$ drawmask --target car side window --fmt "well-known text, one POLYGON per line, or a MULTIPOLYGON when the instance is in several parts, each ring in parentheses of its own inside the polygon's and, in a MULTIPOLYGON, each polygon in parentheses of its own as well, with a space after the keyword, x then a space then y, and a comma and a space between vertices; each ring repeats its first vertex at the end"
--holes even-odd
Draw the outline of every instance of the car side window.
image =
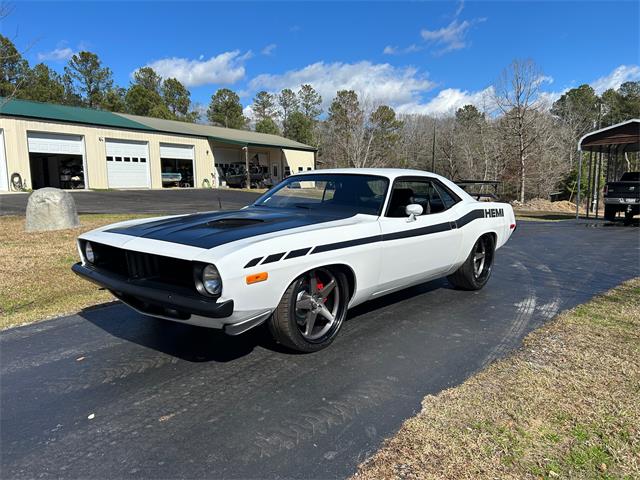
POLYGON ((418 204, 422 206, 424 215, 442 212, 457 202, 450 194, 443 197, 441 193, 442 189, 438 189, 434 181, 426 180, 399 180, 395 182, 391 195, 386 217, 393 217, 397 218, 406 217, 406 206, 410 204, 418 204))
POLYGON ((449 208, 456 204, 460 199, 458 198, 444 186, 438 182, 433 182, 433 186, 438 193, 444 204, 445 209, 449 208))

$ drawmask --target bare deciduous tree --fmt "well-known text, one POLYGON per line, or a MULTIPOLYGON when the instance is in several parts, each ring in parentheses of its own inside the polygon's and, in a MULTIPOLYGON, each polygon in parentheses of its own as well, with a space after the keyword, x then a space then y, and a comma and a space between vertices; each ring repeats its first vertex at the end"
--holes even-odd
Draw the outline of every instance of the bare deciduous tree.
POLYGON ((516 60, 504 70, 494 86, 494 100, 505 120, 503 124, 515 142, 517 154, 519 181, 519 200, 524 203, 525 199, 526 178, 532 147, 537 138, 537 131, 533 126, 536 116, 540 109, 540 85, 544 76, 532 60, 521 61, 516 60))

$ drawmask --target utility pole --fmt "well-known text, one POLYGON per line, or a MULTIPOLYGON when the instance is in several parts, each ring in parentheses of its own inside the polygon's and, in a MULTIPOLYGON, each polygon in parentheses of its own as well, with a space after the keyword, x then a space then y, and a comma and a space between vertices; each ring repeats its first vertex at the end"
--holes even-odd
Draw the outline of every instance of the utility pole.
POLYGON ((436 135, 436 121, 434 117, 433 126, 433 131, 432 152, 432 159, 431 172, 435 174, 435 155, 436 135))

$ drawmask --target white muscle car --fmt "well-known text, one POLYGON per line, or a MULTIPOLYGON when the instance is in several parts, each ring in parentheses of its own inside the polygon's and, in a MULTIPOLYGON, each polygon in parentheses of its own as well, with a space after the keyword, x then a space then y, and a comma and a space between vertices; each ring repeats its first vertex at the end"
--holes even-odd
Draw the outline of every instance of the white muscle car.
POLYGON ((77 274, 112 292, 117 298, 143 314, 201 326, 222 329, 230 335, 239 334, 266 321, 275 339, 289 348, 306 352, 317 351, 331 344, 340 329, 350 308, 362 302, 445 275, 454 286, 468 291, 483 288, 490 276, 496 250, 505 244, 517 225, 510 204, 476 201, 454 183, 438 175, 416 170, 390 169, 335 169, 306 172, 289 177, 248 206, 238 211, 221 211, 129 221, 106 226, 81 235, 77 243, 82 261, 72 267, 77 274))

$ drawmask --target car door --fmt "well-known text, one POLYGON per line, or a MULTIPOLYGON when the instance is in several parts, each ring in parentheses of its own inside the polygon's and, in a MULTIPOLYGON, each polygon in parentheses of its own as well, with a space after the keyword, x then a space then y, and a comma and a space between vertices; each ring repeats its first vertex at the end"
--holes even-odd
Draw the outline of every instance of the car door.
POLYGON ((379 220, 382 238, 382 256, 380 272, 380 294, 443 275, 448 271, 457 257, 461 242, 461 236, 455 225, 455 204, 461 200, 440 182, 428 177, 400 177, 394 181, 386 210, 379 220), (410 204, 420 204, 423 208, 423 214, 410 219, 405 212, 405 207, 410 204))

